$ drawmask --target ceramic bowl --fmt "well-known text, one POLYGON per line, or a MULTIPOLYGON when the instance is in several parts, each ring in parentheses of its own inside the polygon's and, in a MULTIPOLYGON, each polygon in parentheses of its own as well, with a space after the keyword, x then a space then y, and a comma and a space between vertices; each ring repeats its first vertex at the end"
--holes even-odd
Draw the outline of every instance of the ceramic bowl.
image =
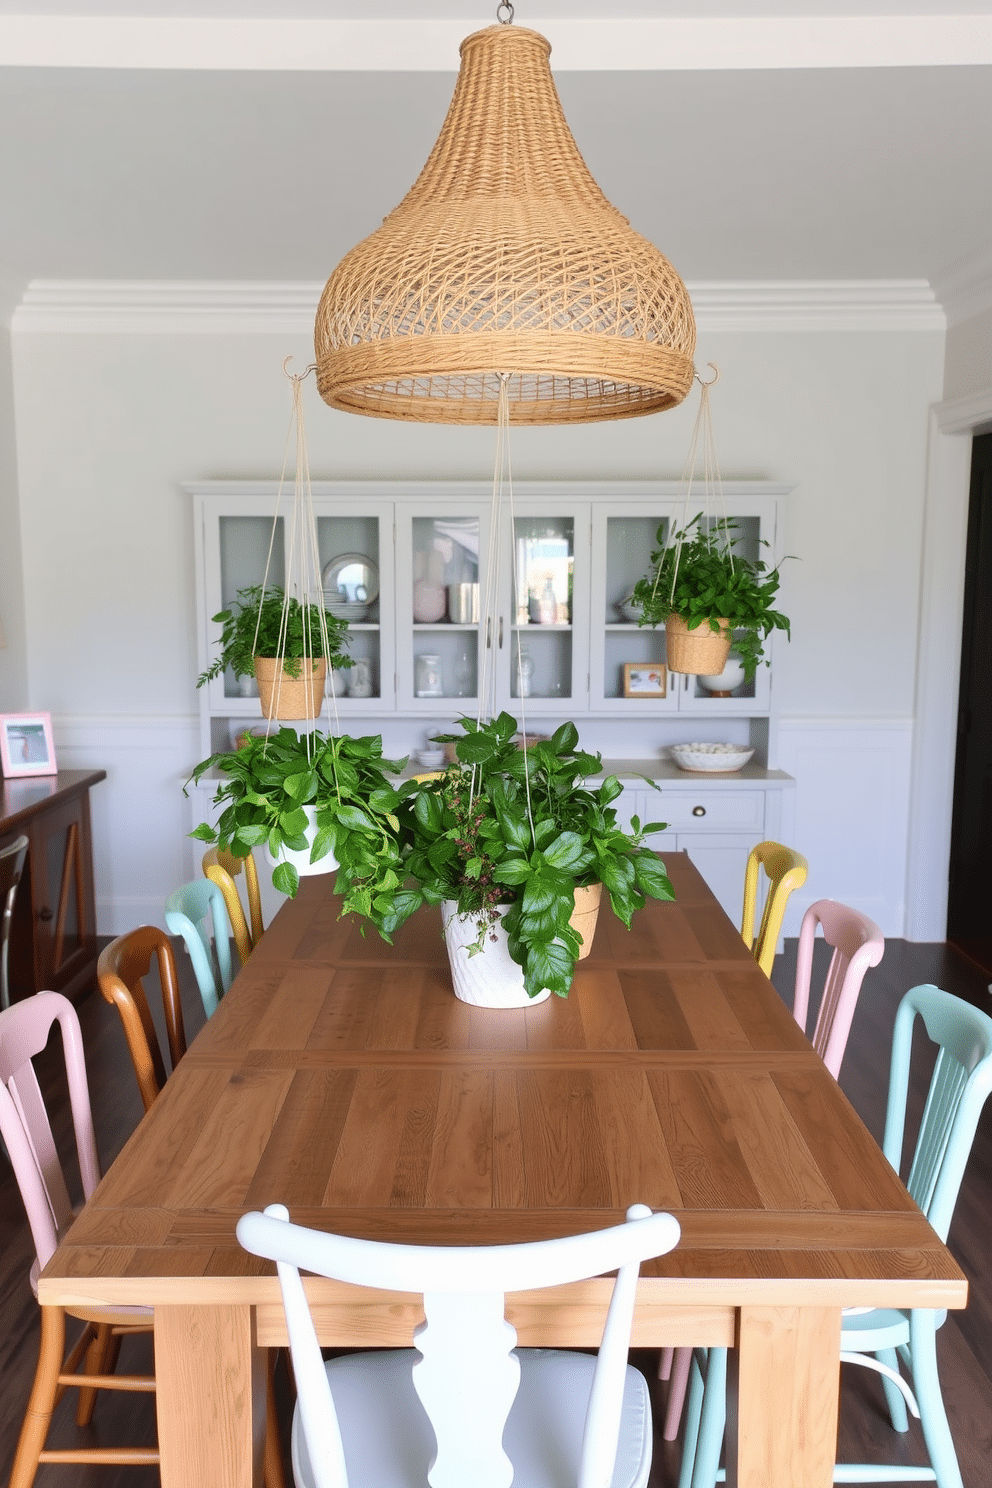
POLYGON ((739 770, 751 759, 755 749, 725 743, 689 743, 670 746, 670 753, 680 768, 686 771, 704 773, 727 773, 739 770))

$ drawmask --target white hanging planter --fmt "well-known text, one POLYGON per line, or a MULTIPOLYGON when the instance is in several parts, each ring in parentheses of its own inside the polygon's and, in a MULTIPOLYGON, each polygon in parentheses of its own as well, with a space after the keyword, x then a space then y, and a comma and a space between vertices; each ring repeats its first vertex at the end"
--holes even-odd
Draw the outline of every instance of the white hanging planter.
POLYGON ((495 1008, 515 1008, 528 1007, 547 1000, 551 994, 549 989, 544 989, 532 998, 524 987, 524 970, 510 957, 507 934, 500 920, 494 925, 491 934, 487 932, 484 948, 480 953, 470 956, 467 949, 478 941, 478 920, 476 915, 458 916, 457 901, 442 901, 442 918, 455 995, 459 1000, 475 1006, 495 1008))
POLYGON ((316 807, 304 805, 303 810, 307 818, 307 827, 305 832, 307 843, 306 849, 294 850, 283 846, 277 855, 273 855, 266 844, 265 855, 268 862, 273 868, 284 862, 292 866, 300 877, 321 875, 336 871, 338 864, 332 850, 313 864, 310 860, 310 854, 313 842, 317 834, 316 807))

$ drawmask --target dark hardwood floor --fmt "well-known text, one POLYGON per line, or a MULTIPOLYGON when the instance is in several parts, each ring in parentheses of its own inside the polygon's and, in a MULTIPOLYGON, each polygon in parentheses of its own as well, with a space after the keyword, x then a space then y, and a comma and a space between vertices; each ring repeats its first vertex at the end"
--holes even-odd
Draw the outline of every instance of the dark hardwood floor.
MULTIPOLYGON (((992 1206, 992 1102, 981 1121, 948 1243, 972 1283, 968 1310, 950 1314, 937 1339, 945 1398, 966 1488, 984 1488, 992 1479, 992 1286, 988 1261, 992 1206)), ((891 1034, 897 1003, 908 986, 930 981, 992 1013, 986 976, 971 962, 946 945, 917 945, 890 939, 881 965, 867 974, 839 1083, 877 1140, 882 1138, 891 1034)), ((38 1310, 27 1281, 33 1254, 23 1209, 5 1153, 0 1153, 0 1481, 6 1483, 37 1358, 38 1310)), ((117 1014, 95 993, 80 1005, 99 1149, 106 1168, 141 1117, 141 1104, 117 1014)), ((841 1460, 924 1462, 918 1427, 898 1438, 889 1427, 879 1382, 866 1371, 845 1367, 839 1446, 841 1460)), ((75 1392, 60 1405, 48 1445, 72 1445, 84 1437, 96 1444, 154 1441, 153 1406, 148 1398, 102 1393, 91 1429, 80 1433, 74 1425, 75 1392)), ((41 1467, 36 1482, 42 1488, 147 1488, 158 1476, 151 1468, 41 1467)), ((656 1382, 656 1416, 659 1426, 651 1488, 665 1488, 677 1482, 681 1445, 660 1440, 665 1386, 656 1382)), ((42 1070, 57 1140, 71 1138, 67 1105, 50 1060, 42 1070)), ((179 956, 189 1037, 202 1025, 203 1014, 184 954, 179 956)), ((790 1001, 796 946, 792 941, 775 964, 774 981, 790 1001)), ((145 1339, 126 1340, 121 1367, 150 1368, 150 1345, 145 1339)), ((656 1357, 642 1353, 634 1358, 652 1376, 656 1357)), ((918 1109, 927 1071, 921 1070, 913 1085, 918 1109)), ((286 1424, 290 1408, 285 1377, 279 1379, 286 1424)))

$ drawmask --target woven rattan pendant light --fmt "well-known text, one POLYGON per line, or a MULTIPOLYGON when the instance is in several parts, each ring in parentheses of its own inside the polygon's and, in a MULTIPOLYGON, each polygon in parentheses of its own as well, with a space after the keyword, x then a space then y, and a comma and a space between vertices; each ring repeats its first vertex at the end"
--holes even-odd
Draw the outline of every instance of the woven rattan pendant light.
POLYGON ((453 99, 437 142, 417 182, 378 230, 351 250, 332 273, 320 301, 314 330, 319 393, 330 406, 375 416, 458 424, 494 424, 499 406, 500 373, 506 373, 513 423, 551 424, 622 418, 663 410, 681 403, 692 383, 695 325, 687 291, 671 264, 604 197, 573 142, 551 75, 549 41, 532 30, 499 23, 466 38, 453 99))

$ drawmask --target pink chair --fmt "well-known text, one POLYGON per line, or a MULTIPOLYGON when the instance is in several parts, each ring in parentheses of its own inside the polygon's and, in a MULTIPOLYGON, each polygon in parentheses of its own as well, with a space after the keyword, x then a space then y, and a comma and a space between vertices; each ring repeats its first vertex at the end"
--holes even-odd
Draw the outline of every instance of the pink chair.
MULTIPOLYGON (((24 1202, 37 1254, 30 1278, 36 1292, 38 1274, 51 1257, 74 1216, 46 1109, 31 1060, 45 1048, 55 1022, 60 1026, 77 1153, 85 1199, 91 1195, 101 1178, 94 1133, 79 1022, 71 1003, 59 993, 42 992, 0 1012, 0 1128, 24 1202)), ((152 1330, 152 1310, 143 1308, 74 1308, 71 1313, 87 1325, 65 1359, 65 1310, 57 1306, 43 1306, 39 1362, 15 1457, 9 1488, 31 1488, 40 1462, 158 1463, 158 1452, 153 1448, 81 1448, 77 1451, 45 1452, 44 1445, 53 1410, 68 1385, 80 1388, 76 1423, 87 1426, 92 1418, 97 1387, 154 1391, 154 1377, 114 1377, 113 1372, 122 1333, 152 1330)))
MULTIPOLYGON (((884 952, 884 939, 878 925, 857 911, 826 898, 811 905, 803 917, 799 940, 792 1015, 805 1033, 808 1019, 814 943, 818 926, 822 927, 824 939, 833 949, 811 1043, 833 1077, 838 1078, 866 969, 878 965, 884 952)), ((672 1377, 663 1434, 669 1442, 677 1437, 692 1361, 692 1348, 662 1349, 658 1377, 672 1377)))

